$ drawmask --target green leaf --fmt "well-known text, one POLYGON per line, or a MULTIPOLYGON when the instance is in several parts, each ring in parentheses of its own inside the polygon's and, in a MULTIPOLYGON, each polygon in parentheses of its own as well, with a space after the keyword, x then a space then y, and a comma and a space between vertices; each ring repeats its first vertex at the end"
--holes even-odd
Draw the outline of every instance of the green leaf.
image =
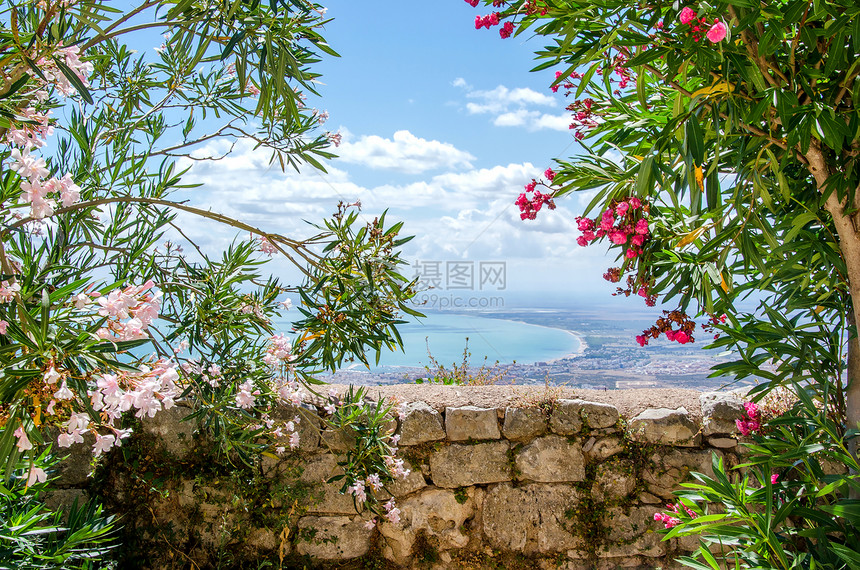
POLYGON ((845 518, 852 521, 860 521, 860 500, 844 499, 833 505, 823 505, 819 508, 824 511, 833 515, 845 518))
POLYGON ((0 100, 8 98, 15 94, 15 93, 29 81, 30 77, 26 74, 24 74, 8 88, 8 90, 0 96, 0 100))
POLYGON ((63 74, 79 93, 86 102, 90 104, 94 102, 88 90, 79 77, 62 61, 58 58, 54 58, 54 62, 63 74))
POLYGON ((688 153, 693 159, 696 165, 702 167, 704 160, 704 145, 703 134, 700 126, 698 120, 695 115, 691 115, 686 123, 685 131, 686 135, 685 139, 687 147, 688 153))

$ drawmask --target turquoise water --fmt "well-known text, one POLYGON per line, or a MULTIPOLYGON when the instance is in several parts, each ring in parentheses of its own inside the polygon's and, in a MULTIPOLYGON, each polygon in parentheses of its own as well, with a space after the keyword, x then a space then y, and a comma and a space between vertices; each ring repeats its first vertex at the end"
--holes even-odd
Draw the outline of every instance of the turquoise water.
POLYGON ((404 342, 404 352, 387 352, 383 354, 378 368, 394 366, 422 367, 429 364, 428 348, 439 363, 448 367, 453 363, 461 363, 467 337, 472 365, 479 366, 486 355, 489 365, 495 362, 506 363, 530 363, 557 359, 577 351, 581 347, 579 338, 563 330, 495 318, 443 313, 428 313, 426 318, 398 327, 404 342))

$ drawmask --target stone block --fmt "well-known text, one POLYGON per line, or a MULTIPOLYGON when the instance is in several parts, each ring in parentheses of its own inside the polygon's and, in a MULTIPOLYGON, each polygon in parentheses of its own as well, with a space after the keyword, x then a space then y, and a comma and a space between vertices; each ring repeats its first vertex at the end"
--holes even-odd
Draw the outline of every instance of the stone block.
POLYGON ((64 459, 57 464, 57 473, 58 478, 57 485, 64 487, 83 487, 89 485, 89 476, 92 470, 93 448, 95 441, 95 437, 90 431, 84 434, 84 442, 80 444, 74 444, 67 448, 59 448, 56 444, 56 439, 60 432, 54 428, 49 427, 46 431, 46 440, 53 442, 53 450, 64 459))
POLYGON ((735 447, 738 445, 738 441, 734 438, 728 437, 709 437, 707 440, 708 445, 718 448, 723 449, 730 449, 735 447))
POLYGON ((453 491, 440 489, 427 489, 397 504, 400 511, 400 522, 395 524, 385 521, 378 526, 384 540, 383 555, 388 559, 402 566, 406 565, 412 555, 412 551, 419 534, 424 534, 438 551, 463 548, 469 543, 469 536, 463 532, 463 524, 475 515, 475 504, 471 496, 475 490, 470 489, 464 500, 460 501, 453 491))
POLYGON ((452 444, 430 454, 429 464, 432 480, 436 486, 447 488, 494 483, 512 480, 511 464, 507 455, 511 445, 504 440, 470 445, 452 444))
POLYGON ((178 405, 168 409, 159 411, 154 417, 146 417, 141 420, 141 424, 143 432, 155 437, 165 451, 177 459, 184 459, 194 447, 194 433, 198 425, 196 420, 184 420, 193 412, 188 408, 178 405))
POLYGON ((437 411, 424 402, 407 403, 403 408, 403 413, 400 428, 400 446, 413 445, 445 439, 446 435, 441 416, 437 411))
POLYGON ((408 495, 417 491, 427 486, 425 479, 420 470, 416 470, 412 464, 408 460, 404 460, 404 467, 410 470, 409 474, 404 478, 398 478, 387 486, 394 497, 400 497, 408 495))
MULTIPOLYGON (((315 408, 308 404, 303 404, 299 407, 296 407, 288 405, 280 406, 272 410, 270 414, 272 419, 286 422, 293 421, 298 417, 298 423, 296 427, 299 434, 299 441, 298 450, 302 452, 312 452, 317 450, 320 442, 321 420, 315 408)), ((285 437, 278 441, 278 445, 282 445, 289 449, 288 437, 285 437)))
POLYGON ((692 421, 686 409, 682 407, 674 410, 663 408, 646 410, 628 422, 628 429, 632 438, 637 441, 662 445, 689 447, 695 447, 700 445, 701 439, 698 426, 692 421))
POLYGON ((445 426, 448 440, 456 441, 499 439, 501 435, 498 424, 497 414, 495 408, 481 408, 473 406, 465 406, 463 407, 448 407, 445 411, 445 426))
POLYGON ((592 496, 596 501, 615 500, 627 497, 636 488, 636 479, 633 462, 629 460, 601 463, 597 468, 594 483, 592 489, 592 496))
POLYGON ((569 435, 578 434, 582 428, 582 419, 580 415, 581 405, 581 400, 560 399, 556 401, 550 416, 550 428, 552 432, 562 435, 569 435))
POLYGON ((579 400, 571 400, 561 399, 556 402, 550 418, 550 426, 553 432, 562 435, 570 435, 578 433, 584 424, 589 429, 611 428, 617 423, 619 416, 617 408, 610 405, 579 400))
POLYGON ((698 472, 713 477, 712 454, 721 454, 717 451, 671 449, 666 451, 655 453, 650 457, 650 466, 643 470, 642 475, 649 492, 663 499, 674 499, 673 491, 677 489, 680 483, 687 480, 691 472, 698 472))
POLYGON ((515 456, 515 466, 518 472, 517 479, 541 482, 573 482, 585 480, 585 463, 580 443, 572 443, 565 437, 553 435, 538 438, 526 445, 515 456))
POLYGON ((298 520, 298 535, 297 552, 302 555, 307 555, 314 559, 321 560, 346 560, 361 557, 369 551, 371 543, 372 529, 366 528, 364 520, 359 516, 352 517, 340 516, 304 516, 298 520))
POLYGON ((348 494, 342 494, 340 491, 343 485, 343 480, 330 483, 327 481, 332 477, 343 473, 342 467, 337 464, 339 458, 331 454, 321 454, 308 458, 299 480, 304 483, 311 484, 311 495, 306 499, 307 514, 331 514, 356 515, 357 511, 353 496, 348 494))
POLYGON ((579 491, 569 485, 534 483, 514 488, 510 483, 504 483, 491 487, 487 492, 483 503, 482 524, 484 535, 492 547, 527 555, 550 554, 584 548, 583 540, 570 531, 576 523, 567 519, 565 513, 579 502, 581 497, 579 491))
POLYGON ((320 446, 325 448, 332 452, 339 453, 345 452, 354 447, 356 442, 355 433, 350 426, 336 429, 325 429, 320 432, 320 446))
POLYGON ((616 436, 607 436, 598 438, 593 437, 583 446, 583 450, 590 461, 598 462, 602 462, 615 455, 624 451, 624 446, 620 437, 616 436))
POLYGON ((580 414, 586 426, 592 429, 611 428, 615 426, 619 419, 619 413, 617 407, 607 404, 583 401, 581 405, 580 414))
POLYGON ((662 535, 657 532, 661 527, 660 523, 654 520, 654 514, 661 509, 654 507, 632 507, 625 511, 622 507, 616 507, 608 510, 603 517, 603 525, 608 528, 607 543, 598 550, 598 556, 602 558, 617 557, 626 557, 632 554, 648 557, 659 557, 665 555, 665 545, 661 543, 662 535))
MULTIPOLYGON (((271 529, 259 528, 251 531, 245 539, 245 545, 253 550, 254 554, 259 557, 263 553, 269 553, 278 552, 282 543, 279 538, 271 529)), ((290 544, 288 543, 284 545, 288 551, 284 554, 289 553, 290 544)))
POLYGON ((508 407, 505 411, 504 421, 502 432, 505 438, 514 441, 526 441, 545 434, 547 430, 547 417, 544 411, 539 408, 526 408, 508 407))
POLYGON ((721 392, 707 392, 700 395, 700 400, 703 417, 703 435, 707 437, 716 434, 733 434, 737 432, 735 420, 744 419, 743 400, 737 392, 721 392))

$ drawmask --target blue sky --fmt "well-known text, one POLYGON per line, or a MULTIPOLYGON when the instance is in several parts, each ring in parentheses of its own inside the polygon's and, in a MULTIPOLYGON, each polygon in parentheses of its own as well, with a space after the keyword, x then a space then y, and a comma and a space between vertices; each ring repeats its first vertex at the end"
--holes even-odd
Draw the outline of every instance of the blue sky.
MULTIPOLYGON (((308 169, 300 173, 283 173, 268 164, 268 153, 252 152, 250 145, 239 145, 232 156, 219 162, 194 164, 188 179, 205 184, 190 199, 288 236, 308 233, 304 220, 318 220, 334 211, 338 200, 361 200, 369 220, 388 207, 391 219, 405 220, 405 233, 417 235, 404 252, 409 262, 466 262, 499 261, 506 263, 506 295, 520 300, 517 305, 562 300, 575 304, 596 294, 621 308, 627 303, 609 297, 613 287, 601 279, 602 272, 614 262, 599 245, 584 249, 577 246, 574 219, 588 201, 589 195, 562 198, 556 211, 542 211, 537 221, 521 221, 514 200, 531 177, 539 177, 555 157, 568 157, 579 149, 567 127, 566 98, 549 90, 555 70, 530 73, 540 41, 525 36, 501 40, 497 28, 476 30, 473 21, 487 8, 473 8, 462 0, 425 3, 384 0, 333 0, 327 3, 330 22, 322 33, 342 58, 328 58, 315 69, 322 73, 321 98, 307 102, 331 115, 325 128, 343 133, 343 143, 325 175, 308 169)), ((189 229, 214 247, 227 242, 231 236, 199 227, 189 229)))

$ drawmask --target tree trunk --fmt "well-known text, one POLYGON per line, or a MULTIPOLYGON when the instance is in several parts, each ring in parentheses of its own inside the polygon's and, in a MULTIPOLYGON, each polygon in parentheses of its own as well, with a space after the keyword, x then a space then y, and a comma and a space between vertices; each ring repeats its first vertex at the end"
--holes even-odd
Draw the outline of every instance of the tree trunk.
MULTIPOLYGON (((860 232, 855 224, 854 217, 845 213, 849 205, 846 200, 839 201, 835 192, 831 192, 826 199, 824 207, 832 217, 839 239, 839 246, 846 268, 852 312, 847 320, 853 324, 860 323, 860 232)), ((855 335, 849 339, 845 394, 846 418, 846 426, 850 429, 857 429, 860 422, 860 342, 855 329, 855 335)), ((820 148, 812 144, 806 157, 809 161, 809 169, 815 179, 820 192, 825 190, 827 178, 833 173, 826 163, 820 148)), ((853 457, 857 458, 858 446, 857 437, 849 443, 853 457)), ((860 189, 855 193, 853 206, 856 211, 860 198, 860 189)))
MULTIPOLYGON (((846 415, 847 427, 860 429, 858 425, 860 422, 860 398, 860 338, 854 336, 848 340, 848 351, 846 391, 846 415)), ((860 437, 856 437, 848 442, 849 449, 854 457, 858 457, 858 445, 860 437)), ((850 323, 855 326, 859 321, 856 317, 848 319, 850 323)), ((854 303, 855 306, 859 303, 854 303)))
MULTIPOLYGON (((826 208, 832 215, 839 237, 839 245, 846 265, 852 312, 848 321, 852 323, 860 323, 860 234, 855 230, 851 217, 845 215, 843 205, 837 202, 835 194, 831 194, 827 201, 826 208)), ((847 377, 845 392, 846 414, 847 427, 852 428, 857 428, 860 421, 860 353, 860 345, 855 329, 855 336, 849 339, 847 377)), ((856 441, 855 444, 855 458, 856 456, 856 441)))

